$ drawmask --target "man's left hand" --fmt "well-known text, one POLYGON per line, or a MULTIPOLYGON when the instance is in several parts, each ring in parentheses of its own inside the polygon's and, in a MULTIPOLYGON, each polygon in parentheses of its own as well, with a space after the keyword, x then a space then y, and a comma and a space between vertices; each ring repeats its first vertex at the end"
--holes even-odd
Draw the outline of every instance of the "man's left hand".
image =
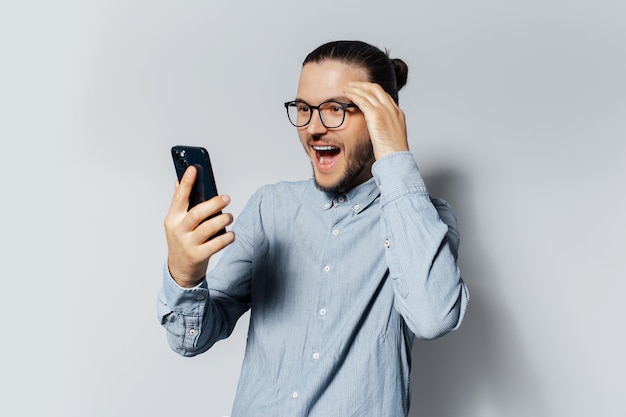
POLYGON ((379 84, 368 82, 350 82, 344 91, 346 95, 363 113, 367 124, 376 160, 388 154, 403 151, 408 151, 408 144, 404 111, 400 109, 393 99, 379 84))

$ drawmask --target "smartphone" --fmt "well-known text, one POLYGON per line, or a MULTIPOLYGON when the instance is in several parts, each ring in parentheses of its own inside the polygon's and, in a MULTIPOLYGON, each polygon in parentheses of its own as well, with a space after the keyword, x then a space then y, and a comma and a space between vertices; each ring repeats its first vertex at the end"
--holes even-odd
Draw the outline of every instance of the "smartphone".
MULTIPOLYGON (((198 204, 218 195, 217 189, 208 151, 202 147, 196 147, 190 146, 179 145, 171 147, 171 152, 174 165, 179 182, 187 168, 192 165, 197 169, 197 176, 190 193, 188 209, 189 210, 198 204)), ((225 233, 226 229, 222 229, 215 236, 225 233)), ((214 217, 222 212, 218 212, 208 218, 214 217)))

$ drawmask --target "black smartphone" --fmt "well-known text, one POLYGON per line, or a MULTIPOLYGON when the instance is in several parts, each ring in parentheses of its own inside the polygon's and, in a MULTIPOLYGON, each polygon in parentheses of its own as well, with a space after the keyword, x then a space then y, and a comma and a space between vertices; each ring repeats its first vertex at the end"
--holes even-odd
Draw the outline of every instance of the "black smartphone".
MULTIPOLYGON (((188 210, 198 204, 218 195, 217 189, 208 151, 202 147, 196 147, 190 146, 179 145, 171 147, 171 152, 178 180, 180 181, 186 169, 192 164, 197 170, 197 177, 192 188, 189 200, 188 210)), ((214 236, 225 233, 226 229, 223 229, 214 236)), ((209 218, 220 214, 220 211, 209 218)))

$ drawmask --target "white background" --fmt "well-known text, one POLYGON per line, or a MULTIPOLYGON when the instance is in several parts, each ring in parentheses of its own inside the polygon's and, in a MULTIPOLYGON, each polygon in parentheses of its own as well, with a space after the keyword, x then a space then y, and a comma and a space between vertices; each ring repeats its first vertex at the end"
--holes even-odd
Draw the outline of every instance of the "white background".
POLYGON ((317 45, 335 39, 361 39, 387 49, 408 63, 411 75, 399 99, 407 115, 410 144, 432 193, 451 201, 458 215, 462 236, 460 264, 472 297, 464 326, 457 332, 437 341, 416 343, 414 348, 412 416, 624 416, 624 282, 626 87, 626 5, 622 0, 430 1, 195 1, 129 0, 121 1, 40 1, 4 2, 0 8, 1 263, 2 267, 0 370, 1 416, 150 416, 197 415, 216 417, 229 415, 245 343, 246 320, 242 320, 234 335, 198 358, 182 358, 170 351, 156 317, 155 301, 166 251, 162 222, 173 190, 174 174, 168 149, 175 144, 204 145, 211 153, 220 191, 232 195, 232 213, 237 214, 253 191, 262 184, 309 177, 311 168, 281 105, 294 97, 302 59, 317 45))

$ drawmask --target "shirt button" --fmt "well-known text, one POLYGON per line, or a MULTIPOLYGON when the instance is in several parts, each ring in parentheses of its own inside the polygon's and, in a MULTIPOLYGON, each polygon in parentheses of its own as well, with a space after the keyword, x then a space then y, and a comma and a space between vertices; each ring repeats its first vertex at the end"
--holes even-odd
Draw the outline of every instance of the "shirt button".
POLYGON ((339 233, 338 229, 333 229, 332 232, 332 234, 336 236, 336 235, 340 234, 339 233))
POLYGON ((206 298, 202 295, 199 295, 194 298, 198 301, 201 301, 205 299, 206 298))
POLYGON ((298 392, 296 391, 292 393, 292 398, 294 398, 294 399, 298 397, 298 392))
POLYGON ((360 205, 356 204, 358 205, 356 205, 353 207, 355 211, 358 211, 360 209, 360 205))
POLYGON ((320 357, 319 353, 315 352, 317 353, 314 353, 312 357, 313 357, 314 360, 320 359, 318 358, 320 357))
POLYGON ((325 208, 327 209, 331 207, 331 203, 327 203, 324 205, 324 209, 325 208))
POLYGON ((388 248, 390 247, 390 242, 387 238, 384 243, 385 247, 388 248))
POLYGON ((343 196, 339 196, 337 199, 337 200, 339 203, 343 203, 345 201, 345 197, 343 196))
POLYGON ((327 314, 327 310, 325 309, 320 309, 319 314, 323 316, 327 314))
POLYGON ((194 329, 190 329, 189 331, 189 335, 194 336, 196 334, 196 330, 194 329))
POLYGON ((324 266, 323 270, 325 271, 323 272, 328 272, 330 271, 330 267, 327 265, 328 266, 324 266))

